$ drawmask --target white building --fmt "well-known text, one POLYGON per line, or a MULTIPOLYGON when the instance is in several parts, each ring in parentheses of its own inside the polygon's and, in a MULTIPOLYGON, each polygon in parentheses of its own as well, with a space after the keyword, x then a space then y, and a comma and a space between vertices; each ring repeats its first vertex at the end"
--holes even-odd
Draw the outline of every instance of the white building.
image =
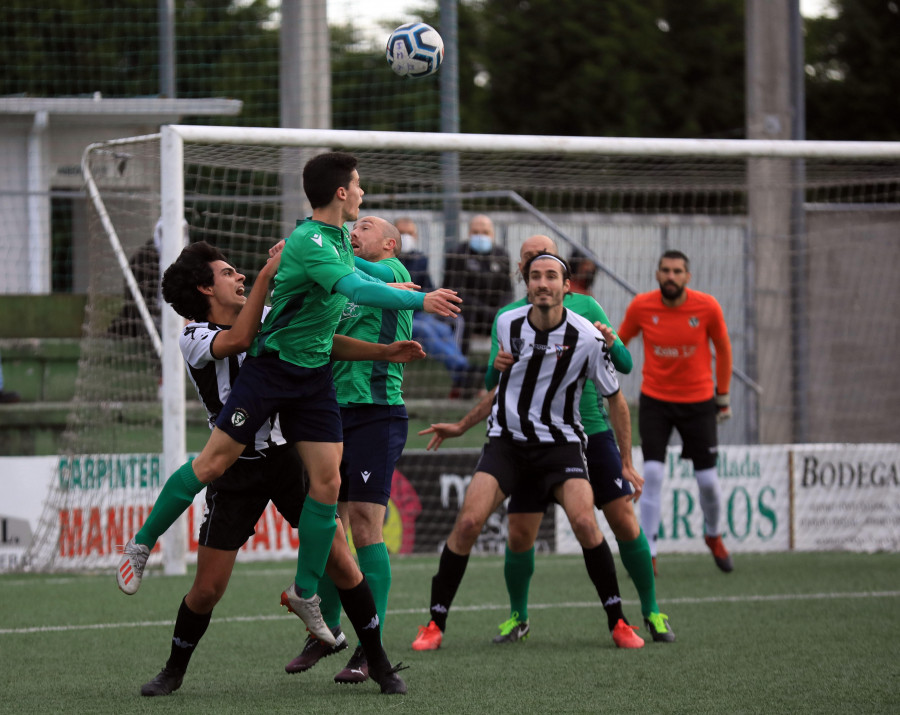
POLYGON ((47 294, 53 290, 52 257, 54 242, 71 252, 70 284, 67 289, 77 293, 86 292, 86 271, 79 269, 86 256, 87 221, 81 167, 82 152, 88 144, 116 138, 155 133, 161 124, 180 123, 186 117, 234 116, 241 112, 242 101, 219 99, 103 98, 98 94, 93 97, 54 98, 0 97, 0 294, 47 294))

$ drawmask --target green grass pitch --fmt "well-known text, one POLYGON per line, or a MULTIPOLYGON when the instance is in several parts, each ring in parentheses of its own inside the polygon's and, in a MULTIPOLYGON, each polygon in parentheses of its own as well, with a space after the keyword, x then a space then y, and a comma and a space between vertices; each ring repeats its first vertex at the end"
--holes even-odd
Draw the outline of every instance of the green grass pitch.
MULTIPOLYGON (((733 574, 719 573, 708 555, 662 555, 657 598, 678 637, 674 644, 647 643, 642 650, 622 651, 615 648, 580 556, 539 556, 531 592, 531 637, 523 643, 495 646, 490 641, 508 615, 501 557, 473 557, 451 612, 442 648, 436 652, 416 653, 409 647, 419 624, 425 624, 431 578, 437 567, 437 557, 394 558, 392 591, 384 638, 390 658, 411 666, 402 673, 410 688, 407 696, 381 696, 375 683, 340 687, 331 681, 352 651, 346 650, 300 675, 287 675, 282 667, 300 651, 305 634, 299 620, 278 606, 280 591, 294 576, 292 562, 239 564, 180 690, 167 698, 141 698, 139 685, 155 676, 167 658, 174 616, 193 576, 169 577, 149 571, 138 594, 129 598, 117 591, 113 575, 1 575, 0 585, 0 713, 370 713, 897 713, 900 707, 900 554, 736 554, 733 574)), ((624 569, 617 563, 627 618, 642 626, 637 596, 624 569)))

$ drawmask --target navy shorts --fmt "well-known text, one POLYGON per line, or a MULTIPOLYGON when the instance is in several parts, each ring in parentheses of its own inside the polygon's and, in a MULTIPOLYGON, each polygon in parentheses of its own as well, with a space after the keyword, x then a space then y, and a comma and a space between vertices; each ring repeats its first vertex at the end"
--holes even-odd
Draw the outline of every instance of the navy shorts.
POLYGON ((673 428, 678 430, 683 443, 682 458, 692 460, 695 470, 705 469, 715 467, 717 462, 717 410, 714 399, 696 403, 677 403, 658 400, 641 393, 639 401, 639 427, 644 461, 654 461, 665 462, 666 450, 673 428))
POLYGON ((341 408, 340 414, 343 425, 343 456, 340 467, 341 483, 338 500, 342 502, 367 502, 387 506, 390 498, 393 472, 405 446, 408 433, 408 415, 404 405, 360 405, 341 408))
POLYGON ((266 421, 278 414, 283 435, 288 442, 306 441, 340 443, 342 439, 340 412, 337 404, 330 363, 317 368, 303 368, 282 360, 273 354, 262 357, 246 356, 231 392, 216 421, 216 426, 241 444, 253 444, 257 431, 266 421))
POLYGON ((543 512, 552 498, 554 487, 572 478, 588 479, 588 475, 581 443, 550 444, 517 442, 507 437, 491 437, 484 447, 475 472, 481 471, 492 475, 498 482, 503 493, 511 497, 507 510, 509 513, 522 512, 543 512))
POLYGON ((307 488, 303 465, 295 446, 292 444, 269 448, 263 457, 237 460, 225 473, 206 488, 206 509, 199 533, 199 545, 229 551, 239 549, 255 532, 255 526, 271 500, 281 514, 293 527, 297 527, 307 488))
POLYGON ((621 497, 631 495, 633 491, 631 484, 623 478, 621 457, 613 430, 612 429, 593 434, 588 437, 588 444, 585 453, 596 507, 601 508, 605 505, 621 497))

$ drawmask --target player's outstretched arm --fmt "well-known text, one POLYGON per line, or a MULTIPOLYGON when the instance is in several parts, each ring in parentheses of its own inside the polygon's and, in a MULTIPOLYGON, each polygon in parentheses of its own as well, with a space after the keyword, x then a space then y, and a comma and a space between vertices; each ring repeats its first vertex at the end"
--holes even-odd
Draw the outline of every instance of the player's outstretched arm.
POLYGON ((441 288, 426 294, 424 297, 424 310, 429 313, 432 313, 446 317, 455 317, 461 310, 458 304, 462 303, 462 299, 452 290, 441 288))
POLYGON ((417 433, 421 436, 432 435, 426 450, 437 450, 445 439, 461 436, 473 426, 486 418, 491 413, 491 407, 496 390, 494 389, 483 396, 475 406, 459 421, 455 423, 436 423, 417 433))
POLYGON ((332 358, 337 361, 363 361, 367 360, 400 363, 407 363, 422 359, 427 355, 417 341, 398 341, 388 344, 377 344, 342 335, 336 334, 333 339, 332 358))
POLYGON ((333 286, 333 290, 349 298, 352 302, 362 305, 395 310, 422 310, 427 296, 414 291, 398 289, 362 272, 357 271, 341 277, 333 286))
POLYGON ((270 250, 270 256, 258 275, 248 298, 231 328, 218 333, 212 346, 213 358, 220 359, 244 352, 248 349, 259 330, 263 311, 270 284, 277 271, 281 257, 281 252, 277 245, 270 250))
POLYGON ((622 463, 622 477, 631 483, 634 489, 634 493, 631 498, 634 502, 638 501, 642 492, 644 480, 633 466, 631 447, 631 422, 630 413, 626 399, 621 390, 607 398, 610 420, 616 437, 622 463))

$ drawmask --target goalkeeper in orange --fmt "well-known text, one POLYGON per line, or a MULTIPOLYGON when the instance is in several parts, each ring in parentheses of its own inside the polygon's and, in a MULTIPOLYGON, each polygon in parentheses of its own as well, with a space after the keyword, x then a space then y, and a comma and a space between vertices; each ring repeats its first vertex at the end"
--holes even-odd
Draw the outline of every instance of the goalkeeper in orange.
POLYGON ((716 469, 718 448, 717 423, 730 418, 729 393, 732 370, 732 350, 721 306, 713 296, 687 288, 691 278, 689 258, 679 250, 668 250, 660 258, 656 275, 660 289, 637 295, 630 303, 618 333, 625 345, 639 333, 643 335, 644 357, 643 378, 639 403, 639 426, 644 462, 644 487, 640 510, 641 525, 650 542, 655 572, 661 512, 661 492, 664 479, 666 448, 673 429, 677 429, 683 441, 682 458, 692 460, 699 489, 699 499, 703 515, 705 540, 718 567, 725 572, 733 571, 732 558, 722 540, 720 529, 722 498, 716 469), (716 367, 713 381, 711 343, 715 348, 716 367))

